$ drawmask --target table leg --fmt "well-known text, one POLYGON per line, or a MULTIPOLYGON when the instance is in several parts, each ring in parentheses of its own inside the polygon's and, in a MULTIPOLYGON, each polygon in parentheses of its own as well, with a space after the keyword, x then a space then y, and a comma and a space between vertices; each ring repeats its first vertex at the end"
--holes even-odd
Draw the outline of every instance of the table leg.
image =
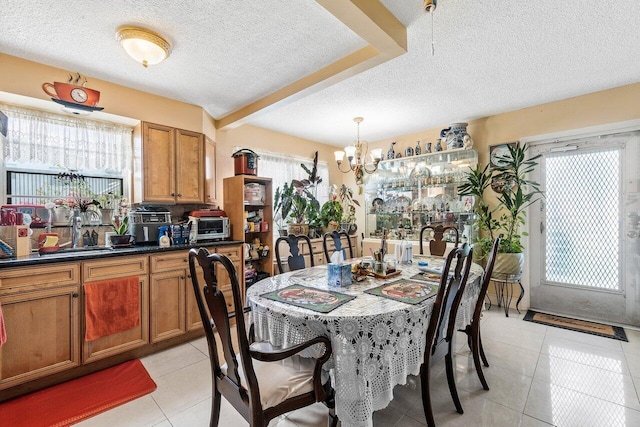
POLYGON ((512 300, 513 296, 513 291, 510 283, 508 282, 501 282, 503 287, 501 288, 505 290, 504 301, 504 306, 505 316, 509 318, 509 312, 510 304, 512 300))

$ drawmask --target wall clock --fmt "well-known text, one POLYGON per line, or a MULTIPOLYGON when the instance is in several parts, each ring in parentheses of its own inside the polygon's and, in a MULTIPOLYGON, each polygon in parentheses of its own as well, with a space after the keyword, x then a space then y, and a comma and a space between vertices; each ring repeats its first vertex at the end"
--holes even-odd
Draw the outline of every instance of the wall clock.
POLYGON ((490 167, 493 168, 498 167, 504 165, 505 161, 502 157, 509 157, 510 153, 509 150, 509 146, 514 146, 516 143, 507 143, 503 144, 495 145, 489 147, 490 153, 490 167))
POLYGON ((70 95, 73 100, 78 103, 84 103, 87 101, 88 97, 86 91, 81 88, 75 88, 70 91, 70 95))

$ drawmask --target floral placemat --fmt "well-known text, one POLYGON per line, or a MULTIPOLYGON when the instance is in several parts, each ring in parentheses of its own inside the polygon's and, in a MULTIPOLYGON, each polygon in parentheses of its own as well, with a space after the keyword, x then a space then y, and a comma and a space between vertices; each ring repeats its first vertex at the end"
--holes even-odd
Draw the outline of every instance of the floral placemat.
POLYGON ((357 297, 331 291, 325 290, 294 284, 285 288, 265 293, 259 296, 272 300, 323 313, 327 313, 357 297))
POLYGON ((383 297, 410 304, 419 304, 437 293, 438 289, 438 285, 407 279, 401 279, 371 289, 365 290, 366 293, 383 297))
POLYGON ((410 277, 411 280, 417 280, 422 281, 435 282, 439 283, 441 279, 441 275, 439 274, 427 272, 422 272, 420 273, 410 277))

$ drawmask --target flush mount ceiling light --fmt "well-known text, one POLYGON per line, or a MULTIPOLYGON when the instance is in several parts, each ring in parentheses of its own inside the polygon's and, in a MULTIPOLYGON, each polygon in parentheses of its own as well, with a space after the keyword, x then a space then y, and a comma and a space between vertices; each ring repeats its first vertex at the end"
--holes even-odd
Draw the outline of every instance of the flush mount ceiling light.
POLYGON ((134 27, 121 27, 116 33, 116 38, 127 53, 130 56, 135 60, 141 63, 144 67, 157 64, 161 62, 169 56, 171 52, 171 46, 167 40, 155 32, 146 29, 134 27))

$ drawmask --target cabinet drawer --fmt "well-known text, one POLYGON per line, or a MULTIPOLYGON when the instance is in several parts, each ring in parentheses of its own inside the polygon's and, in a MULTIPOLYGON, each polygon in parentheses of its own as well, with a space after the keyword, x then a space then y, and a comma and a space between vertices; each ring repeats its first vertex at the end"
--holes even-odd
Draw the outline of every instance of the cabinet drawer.
POLYGON ((216 252, 219 254, 224 255, 228 257, 232 260, 240 260, 241 258, 241 253, 242 247, 240 246, 225 246, 221 247, 217 247, 216 252))
POLYGON ((148 260, 147 256, 126 257, 122 257, 110 258, 106 259, 83 262, 82 266, 83 276, 83 282, 92 282, 122 277, 126 277, 138 275, 146 275, 148 272, 148 260))
POLYGON ((4 294, 19 290, 21 292, 68 285, 75 285, 80 283, 80 263, 61 263, 41 266, 33 266, 19 267, 0 270, 0 294, 4 294))
POLYGON ((179 252, 175 252, 158 255, 150 255, 151 267, 151 273, 155 273, 169 271, 173 271, 177 269, 188 269, 188 251, 181 251, 179 252))

